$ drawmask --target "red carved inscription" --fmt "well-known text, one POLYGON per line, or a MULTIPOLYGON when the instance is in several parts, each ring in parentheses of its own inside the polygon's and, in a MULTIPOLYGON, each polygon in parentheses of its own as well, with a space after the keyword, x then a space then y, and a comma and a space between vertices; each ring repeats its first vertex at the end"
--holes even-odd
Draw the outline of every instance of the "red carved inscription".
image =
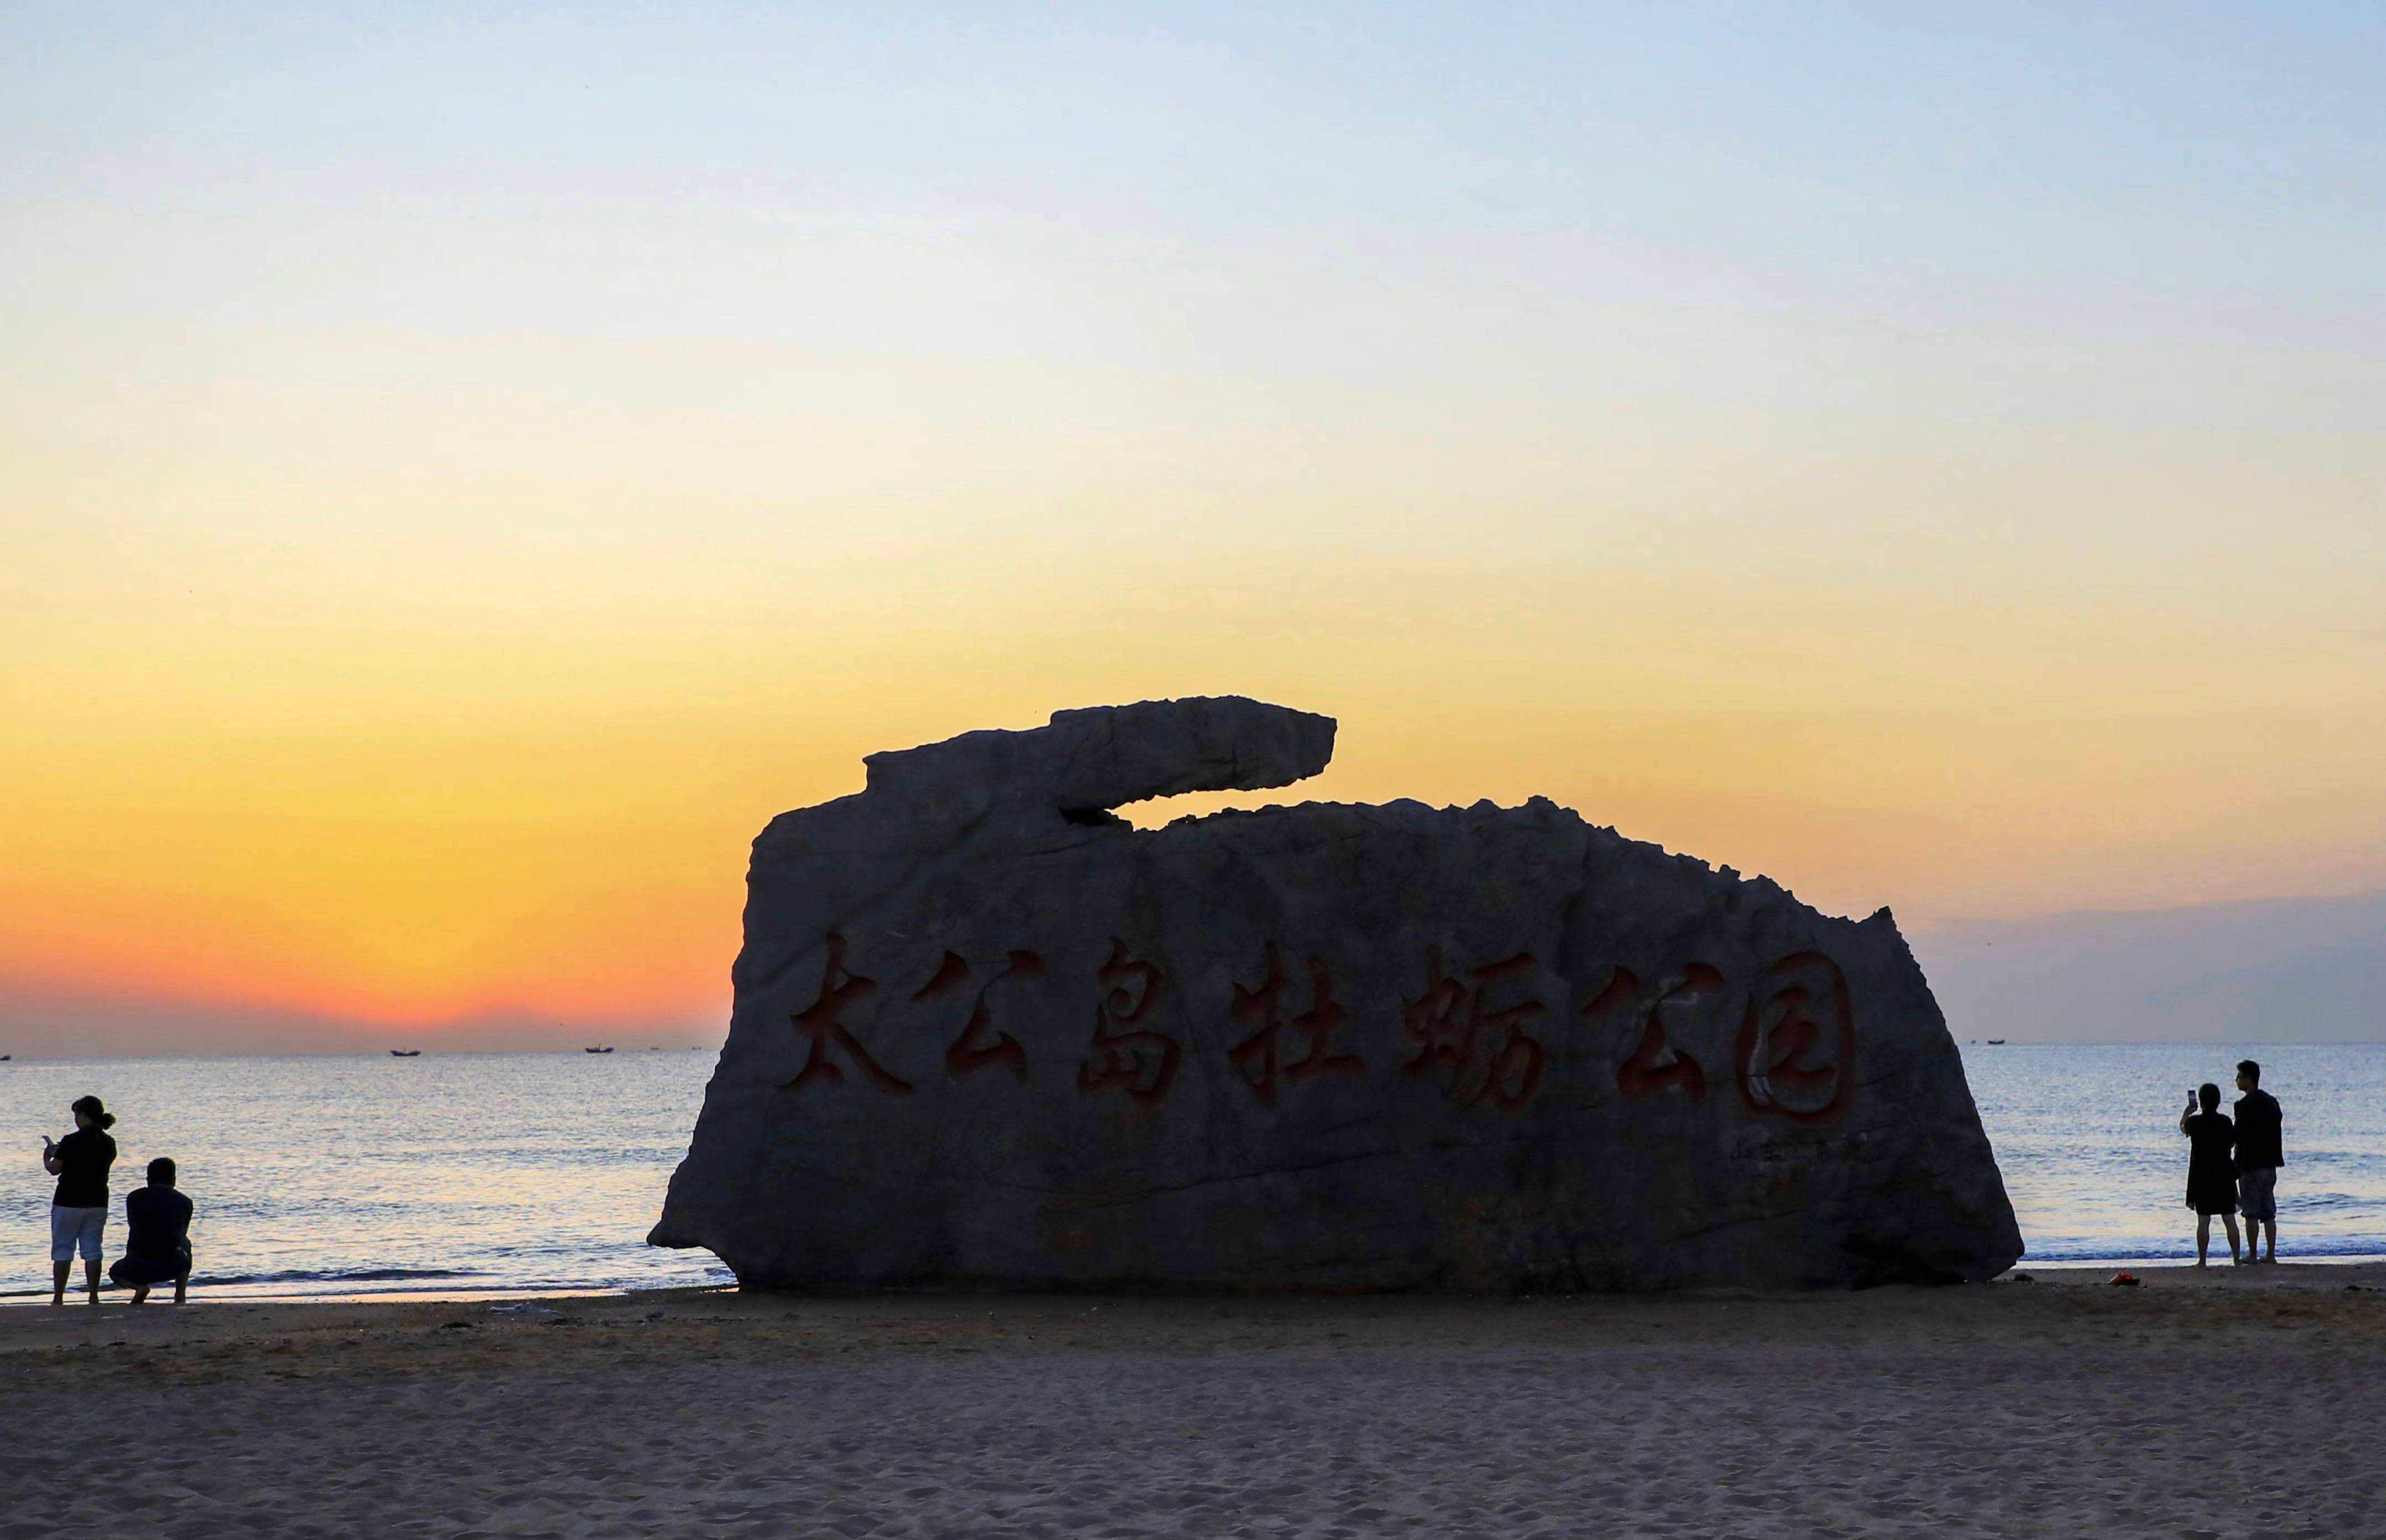
POLYGON ((1333 1052, 1335 1033, 1351 1019, 1351 1012, 1333 998, 1334 982, 1331 970, 1325 959, 1312 954, 1307 960, 1312 991, 1310 1008, 1293 1019, 1291 1026, 1308 1040, 1304 1056, 1287 1066, 1283 1074, 1288 1082, 1297 1082, 1323 1074, 1363 1074, 1364 1063, 1356 1054, 1333 1052))
POLYGON ((1289 1025, 1306 1038, 1307 1049, 1301 1058, 1278 1069, 1283 1026, 1283 996, 1289 986, 1277 948, 1273 942, 1266 946, 1264 976, 1252 989, 1235 984, 1230 1010, 1235 1020, 1253 1025, 1251 1033, 1227 1054, 1263 1105, 1275 1105, 1278 1078, 1291 1083, 1321 1074, 1363 1074, 1363 1063, 1357 1055, 1333 1052, 1335 1033, 1350 1019, 1350 1011, 1334 999, 1332 972, 1322 958, 1308 958, 1312 997, 1309 1008, 1292 1019, 1289 1025))
MULTIPOLYGON (((1620 1094, 1636 1101, 1676 1090, 1692 1101, 1704 1099, 1709 1071, 1681 1044, 1702 1040, 1696 1028, 1732 1006, 1743 1006, 1733 1050, 1735 1077, 1747 1109, 1812 1126, 1831 1122, 1843 1113, 1853 1088, 1856 1037, 1846 976, 1828 956, 1809 950, 1788 955, 1764 969, 1744 995, 1707 963, 1688 963, 1646 989, 1634 970, 1617 964, 1580 1015, 1589 1021, 1617 1020, 1630 1050, 1615 1069, 1620 1094)), ((1549 1047, 1528 1029, 1547 1009, 1530 992, 1538 963, 1526 952, 1467 970, 1449 968, 1438 946, 1427 948, 1425 988, 1403 1009, 1402 1031, 1416 1051, 1400 1069, 1406 1080, 1448 1073, 1444 1092, 1454 1107, 1487 1101, 1508 1111, 1526 1106, 1538 1093, 1548 1066, 1549 1047)), ((1323 956, 1307 955, 1308 1008, 1292 1015, 1296 988, 1277 944, 1267 943, 1260 982, 1233 985, 1230 1017, 1249 1032, 1226 1053, 1262 1106, 1275 1106, 1280 1086, 1327 1074, 1364 1074, 1364 1061, 1337 1042, 1354 1015, 1336 998, 1333 970, 1323 956), (1286 1029, 1297 1033, 1301 1056, 1287 1060, 1286 1029)), ((1095 975, 1100 990, 1089 1048, 1076 1077, 1083 1092, 1116 1090, 1147 1108, 1164 1100, 1181 1062, 1181 1044, 1150 1023, 1168 974, 1117 938, 1095 975)), ((905 1095, 916 1088, 873 1058, 844 1016, 878 988, 877 981, 847 969, 847 938, 831 931, 815 1001, 788 1018, 807 1046, 802 1065, 782 1088, 843 1082, 851 1069, 885 1094, 905 1095)), ((1045 975, 1036 953, 1014 949, 977 990, 944 1057, 955 1080, 1000 1064, 1023 1081, 1028 1058, 1021 1040, 998 1026, 993 992, 1005 982, 1045 975)), ((927 1003, 967 993, 974 976, 968 959, 948 950, 910 1000, 927 1003)))
POLYGON ((883 1092, 908 1095, 914 1087, 878 1065, 839 1019, 842 1009, 875 990, 875 980, 848 972, 844 966, 846 943, 841 934, 832 932, 826 936, 826 957, 822 983, 814 1004, 790 1016, 793 1025, 810 1043, 805 1063, 783 1089, 800 1087, 816 1080, 841 1083, 845 1073, 828 1056, 832 1043, 842 1048, 860 1072, 883 1092))
POLYGON ((1789 955, 1765 969, 1747 1008, 1736 1045, 1742 1097, 1752 1110, 1778 1115, 1802 1124, 1819 1125, 1834 1121, 1844 1110, 1854 1071, 1855 1040, 1852 1004, 1843 973, 1830 958, 1816 951, 1789 955))
POLYGON ((1229 1015, 1238 1023, 1254 1023, 1256 1030, 1228 1051, 1228 1058, 1264 1105, 1275 1104, 1281 1022, 1280 998, 1287 983, 1276 946, 1270 943, 1265 949, 1265 972, 1261 983, 1250 990, 1235 984, 1229 1015))
MULTIPOLYGON (((1008 1064, 1017 1078, 1026 1078, 1026 1055, 1016 1038, 995 1028, 987 996, 996 986, 1012 977, 1041 977, 1046 970, 1040 958, 1031 951, 1014 950, 1009 953, 1005 966, 976 994, 963 1027, 946 1050, 947 1070, 956 1079, 997 1064, 1008 1064)), ((936 974, 912 996, 914 1000, 930 999, 967 985, 970 967, 959 955, 948 951, 936 974)))
POLYGON ((1105 992, 1097 1011, 1089 1057, 1081 1064, 1077 1082, 1084 1092, 1118 1088, 1140 1105, 1152 1106, 1164 1098, 1181 1058, 1181 1045, 1167 1034, 1140 1026, 1155 1007, 1166 980, 1163 970, 1152 963, 1133 958, 1124 942, 1114 938, 1110 957, 1096 974, 1105 992))
MULTIPOLYGON (((1640 1015, 1641 1030, 1633 1054, 1617 1069, 1618 1090, 1630 1098, 1652 1096, 1669 1088, 1680 1088, 1693 1100, 1703 1100, 1706 1087, 1705 1072, 1697 1061, 1676 1046, 1667 1035, 1666 1016, 1670 1008, 1710 1008, 1724 988, 1722 974, 1711 966, 1692 963, 1658 993, 1640 1015)), ((1632 978, 1626 970, 1616 969, 1617 982, 1632 978)), ((1614 982, 1601 998, 1615 991, 1614 982)))
POLYGON ((1524 1031, 1525 1024, 1546 1012, 1541 1001, 1526 998, 1488 1011, 1482 1008, 1494 984, 1511 979, 1529 979, 1537 962, 1530 954, 1520 954, 1477 970, 1475 1005, 1481 1025, 1502 1034, 1497 1047, 1492 1049, 1485 1088, 1497 1107, 1513 1111, 1527 1103, 1538 1088, 1547 1058, 1545 1045, 1524 1031))
POLYGON ((1468 995, 1463 983, 1446 976, 1439 946, 1428 946, 1426 987, 1417 999, 1408 1003, 1403 1017, 1403 1032, 1417 1046, 1416 1056, 1400 1067, 1403 1078, 1421 1078, 1446 1065, 1463 1078, 1473 1052, 1475 1022, 1465 1009, 1468 995))
POLYGON ((937 997, 965 984, 969 976, 969 967, 965 959, 957 953, 948 950, 943 954, 937 971, 911 997, 915 1002, 937 997))
POLYGON ((1513 980, 1529 979, 1538 963, 1531 954, 1522 953, 1473 970, 1472 984, 1446 975, 1439 947, 1428 947, 1426 989, 1404 1012, 1403 1029, 1419 1051, 1400 1068, 1404 1078, 1422 1078, 1447 1065, 1452 1071, 1448 1093, 1453 1105, 1468 1105, 1486 1097, 1508 1111, 1521 1108, 1537 1093, 1546 1064, 1546 1045, 1525 1030, 1526 1023, 1546 1012, 1542 1002, 1527 997, 1497 1008, 1487 1005, 1493 992, 1513 980))
POLYGON ((1611 966, 1610 977, 1598 995, 1584 1008, 1582 1015, 1587 1020, 1594 1020, 1628 1002, 1639 990, 1639 980, 1633 971, 1619 965, 1611 966))

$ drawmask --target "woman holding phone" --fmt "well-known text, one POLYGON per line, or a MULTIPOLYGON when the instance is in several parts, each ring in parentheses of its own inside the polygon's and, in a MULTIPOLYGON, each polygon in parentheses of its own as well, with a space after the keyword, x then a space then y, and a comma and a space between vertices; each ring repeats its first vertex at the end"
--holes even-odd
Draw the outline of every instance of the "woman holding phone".
POLYGON ((2191 1093, 2179 1121, 2180 1132, 2191 1141, 2186 1201, 2197 1213, 2197 1267, 2206 1267, 2211 1219, 2216 1213, 2223 1217, 2234 1264, 2241 1260, 2237 1220, 2237 1183, 2231 1151, 2236 1138, 2233 1124, 2218 1108, 2219 1096, 2217 1085, 2207 1082, 2191 1093))
POLYGON ((58 1178, 51 1211, 53 1275, 53 1306, 61 1306, 77 1248, 84 1260, 88 1303, 97 1306, 103 1233, 108 1207, 108 1176, 118 1147, 106 1131, 116 1121, 96 1096, 84 1096, 70 1105, 76 1129, 55 1143, 44 1134, 44 1170, 58 1178))

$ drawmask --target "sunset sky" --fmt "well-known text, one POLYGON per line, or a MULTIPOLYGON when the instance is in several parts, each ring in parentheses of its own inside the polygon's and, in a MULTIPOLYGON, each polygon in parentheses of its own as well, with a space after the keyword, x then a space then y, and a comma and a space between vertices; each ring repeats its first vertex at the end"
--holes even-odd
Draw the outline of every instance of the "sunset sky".
POLYGON ((1629 833, 1775 878, 1834 913, 1892 906, 1907 928, 2386 889, 2386 20, 2369 7, 842 7, 182 8, 26 5, 0 19, 0 1052, 718 1041, 750 838, 773 812, 859 789, 860 755, 1106 701, 1237 692, 1338 717, 1336 763, 1290 797, 1560 800, 1629 833))

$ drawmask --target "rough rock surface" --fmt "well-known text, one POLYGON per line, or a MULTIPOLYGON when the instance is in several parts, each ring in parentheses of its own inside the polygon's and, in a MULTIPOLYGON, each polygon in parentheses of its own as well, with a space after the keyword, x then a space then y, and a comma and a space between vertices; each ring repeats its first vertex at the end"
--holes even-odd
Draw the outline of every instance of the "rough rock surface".
POLYGON ((1532 1289, 1845 1285, 1906 1278, 1987 1279, 2012 1264, 2022 1244, 1952 1038, 1889 912, 1858 922, 1817 914, 1775 884, 1624 838, 1542 798, 1517 808, 1313 804, 1210 815, 1138 832, 1107 809, 1186 790, 1270 787, 1316 773, 1332 753, 1332 720, 1229 696, 1064 712, 1036 732, 984 732, 869 759, 865 792, 776 818, 755 843, 732 1030, 652 1242, 712 1249, 749 1285, 833 1287, 894 1284, 1532 1289))

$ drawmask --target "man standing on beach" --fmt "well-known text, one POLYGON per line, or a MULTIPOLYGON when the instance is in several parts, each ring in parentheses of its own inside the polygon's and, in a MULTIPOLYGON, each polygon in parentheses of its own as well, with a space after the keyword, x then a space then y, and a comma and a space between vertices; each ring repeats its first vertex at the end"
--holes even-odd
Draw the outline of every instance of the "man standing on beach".
POLYGON ((2279 1167, 2283 1164, 2281 1108, 2276 1099, 2259 1089, 2260 1065, 2250 1058, 2237 1065, 2236 1085, 2244 1094, 2234 1106, 2241 1208, 2246 1222, 2247 1262, 2266 1260, 2275 1263, 2276 1237, 2275 1185, 2279 1167), (2268 1256, 2261 1257, 2260 1236, 2266 1227, 2268 1233, 2268 1256))

